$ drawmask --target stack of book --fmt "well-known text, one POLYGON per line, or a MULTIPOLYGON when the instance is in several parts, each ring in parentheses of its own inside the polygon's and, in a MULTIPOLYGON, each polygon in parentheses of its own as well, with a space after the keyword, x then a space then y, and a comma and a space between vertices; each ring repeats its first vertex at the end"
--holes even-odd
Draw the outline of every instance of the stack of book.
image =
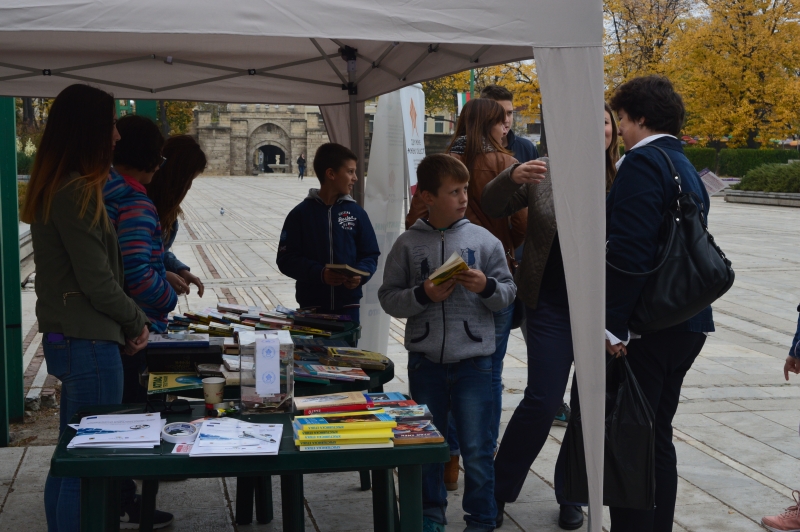
POLYGON ((407 445, 444 442, 444 438, 431 422, 432 416, 426 405, 419 405, 398 392, 378 393, 344 392, 307 397, 295 398, 295 407, 305 415, 296 417, 293 422, 294 440, 300 451, 388 448, 397 445, 407 445))
POLYGON ((172 393, 185 390, 202 388, 202 377, 222 375, 222 346, 212 344, 209 335, 184 331, 165 333, 150 333, 146 355, 148 370, 148 394, 163 393, 172 393))
POLYGON ((68 449, 87 448, 152 448, 160 445, 161 432, 166 420, 162 420, 159 413, 151 413, 147 414, 123 414, 87 416, 81 419, 79 425, 69 425, 78 432, 67 446, 68 449))
POLYGON ((393 447, 392 439, 393 435, 392 429, 398 425, 392 417, 381 410, 318 414, 309 416, 296 416, 293 422, 294 439, 299 451, 387 448, 393 447))

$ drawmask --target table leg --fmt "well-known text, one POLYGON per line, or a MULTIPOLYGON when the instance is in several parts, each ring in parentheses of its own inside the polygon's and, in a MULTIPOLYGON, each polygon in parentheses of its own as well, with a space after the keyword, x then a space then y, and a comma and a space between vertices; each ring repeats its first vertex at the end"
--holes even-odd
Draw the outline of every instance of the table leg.
POLYGON ((377 531, 395 532, 394 507, 393 470, 389 470, 372 470, 372 479, 373 522, 374 524, 373 529, 377 531))
POLYGON ((139 532, 152 532, 153 526, 154 515, 156 508, 156 499, 159 483, 158 479, 144 479, 142 487, 139 532))
POLYGON ((256 514, 256 518, 259 524, 265 524, 271 522, 274 516, 273 512, 272 481, 271 476, 256 477, 255 484, 256 514))
POLYGON ((251 523, 253 518, 253 506, 255 485, 256 479, 253 477, 237 477, 236 512, 235 516, 237 525, 246 525, 251 523))
POLYGON ((422 532, 423 517, 422 496, 422 465, 408 465, 399 467, 400 522, 400 532, 422 532))
POLYGON ((360 481, 360 487, 361 491, 365 491, 370 490, 371 486, 370 475, 370 471, 359 471, 360 481))
POLYGON ((283 522, 283 532, 304 532, 305 518, 303 488, 303 476, 300 474, 281 475, 282 514, 283 522))
POLYGON ((114 532, 119 531, 119 516, 120 502, 119 483, 116 479, 104 478, 82 478, 80 502, 81 508, 81 532, 114 532))

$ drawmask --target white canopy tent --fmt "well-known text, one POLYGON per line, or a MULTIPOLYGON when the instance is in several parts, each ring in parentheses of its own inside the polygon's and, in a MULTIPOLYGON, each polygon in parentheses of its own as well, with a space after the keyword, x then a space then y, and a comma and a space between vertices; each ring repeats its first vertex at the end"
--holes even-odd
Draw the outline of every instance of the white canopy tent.
POLYGON ((175 0, 5 0, 0 7, 0 95, 50 97, 74 82, 86 82, 112 92, 119 98, 321 105, 329 133, 333 140, 363 149, 364 127, 349 127, 362 122, 364 101, 404 86, 470 68, 536 57, 548 132, 556 209, 570 301, 578 381, 580 385, 590 488, 590 530, 599 532, 602 520, 602 487, 604 395, 604 227, 602 38, 603 30, 602 5, 599 0, 512 0, 491 4, 478 0, 294 0, 181 1, 175 0))

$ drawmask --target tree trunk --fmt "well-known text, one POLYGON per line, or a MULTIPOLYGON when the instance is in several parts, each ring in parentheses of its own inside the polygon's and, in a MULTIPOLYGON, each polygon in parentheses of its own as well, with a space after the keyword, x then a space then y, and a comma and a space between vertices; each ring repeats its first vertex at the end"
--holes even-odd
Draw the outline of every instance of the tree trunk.
POLYGON ((166 139, 169 135, 170 131, 170 127, 169 123, 167 119, 166 108, 166 101, 158 100, 159 119, 161 123, 161 130, 162 134, 166 139))
POLYGON ((35 114, 33 106, 33 99, 29 97, 22 97, 22 109, 23 113, 22 122, 27 128, 32 129, 35 127, 36 123, 35 114))

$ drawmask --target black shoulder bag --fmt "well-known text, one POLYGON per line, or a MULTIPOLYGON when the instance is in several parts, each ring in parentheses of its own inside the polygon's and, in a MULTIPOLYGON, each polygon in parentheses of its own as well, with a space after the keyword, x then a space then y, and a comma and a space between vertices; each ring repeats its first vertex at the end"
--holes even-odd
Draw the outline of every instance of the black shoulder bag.
POLYGON ((659 238, 659 256, 664 255, 653 270, 641 273, 623 271, 606 261, 609 268, 622 274, 638 277, 649 277, 630 318, 629 326, 632 331, 641 334, 659 331, 682 323, 696 315, 728 291, 734 282, 735 275, 730 262, 709 233, 704 217, 702 203, 699 209, 691 193, 684 193, 681 188, 681 179, 668 155, 660 147, 650 145, 664 155, 679 193, 664 215, 659 238))

